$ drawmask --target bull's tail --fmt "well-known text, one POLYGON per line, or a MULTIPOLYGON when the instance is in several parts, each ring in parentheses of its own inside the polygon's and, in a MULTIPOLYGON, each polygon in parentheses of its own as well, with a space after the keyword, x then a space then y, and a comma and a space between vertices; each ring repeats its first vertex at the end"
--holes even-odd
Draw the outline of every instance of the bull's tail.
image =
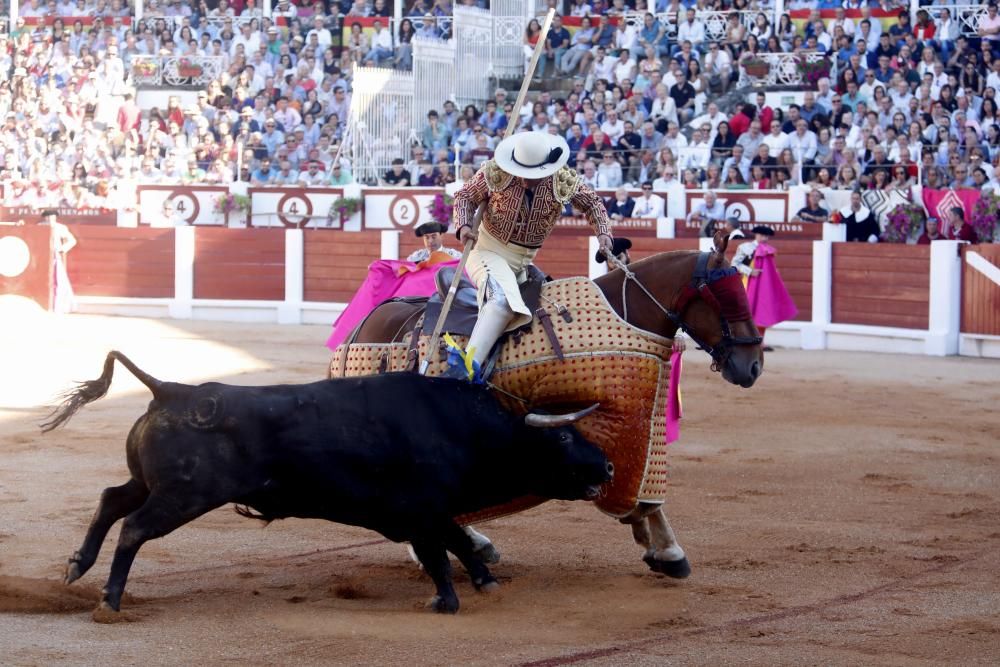
POLYGON ((103 397, 107 392, 110 386, 113 374, 115 359, 121 363, 146 386, 150 389, 155 398, 159 398, 163 389, 163 383, 140 369, 123 354, 117 351, 110 351, 106 358, 102 374, 98 379, 89 381, 80 382, 77 387, 66 392, 62 396, 62 402, 48 416, 44 422, 40 424, 43 433, 53 430, 64 424, 82 407, 103 397))

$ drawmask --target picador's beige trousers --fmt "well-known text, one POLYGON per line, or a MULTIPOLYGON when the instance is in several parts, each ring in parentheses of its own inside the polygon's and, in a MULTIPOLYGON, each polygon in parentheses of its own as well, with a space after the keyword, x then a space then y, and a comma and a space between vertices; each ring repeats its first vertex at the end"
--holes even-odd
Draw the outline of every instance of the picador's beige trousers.
POLYGON ((490 235, 485 229, 481 227, 476 244, 469 257, 468 270, 478 289, 479 317, 470 338, 468 346, 477 362, 483 363, 496 341, 503 332, 517 328, 531 321, 533 316, 521 297, 519 284, 525 281, 527 276, 526 270, 537 253, 537 249, 531 249, 511 244, 504 244, 490 235))

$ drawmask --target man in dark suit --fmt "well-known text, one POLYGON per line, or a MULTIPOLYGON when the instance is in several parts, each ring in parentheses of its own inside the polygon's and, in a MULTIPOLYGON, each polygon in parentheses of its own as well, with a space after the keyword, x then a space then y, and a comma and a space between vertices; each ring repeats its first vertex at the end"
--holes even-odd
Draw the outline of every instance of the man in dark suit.
POLYGON ((635 200, 629 196, 624 187, 619 187, 616 191, 615 196, 606 201, 606 207, 609 217, 613 220, 622 220, 620 219, 631 217, 635 204, 635 200))

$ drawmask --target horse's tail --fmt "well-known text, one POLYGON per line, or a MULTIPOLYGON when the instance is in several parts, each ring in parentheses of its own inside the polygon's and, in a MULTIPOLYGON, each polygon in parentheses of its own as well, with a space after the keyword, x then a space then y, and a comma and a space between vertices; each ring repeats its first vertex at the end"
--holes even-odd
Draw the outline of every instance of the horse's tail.
POLYGON ((51 431, 63 425, 82 407, 103 397, 107 392, 110 386, 113 374, 115 360, 119 361, 153 393, 154 398, 162 398, 164 383, 141 370, 129 359, 123 354, 117 351, 110 351, 106 358, 102 374, 98 379, 78 383, 76 388, 69 390, 61 395, 62 401, 47 417, 40 425, 43 433, 51 431))

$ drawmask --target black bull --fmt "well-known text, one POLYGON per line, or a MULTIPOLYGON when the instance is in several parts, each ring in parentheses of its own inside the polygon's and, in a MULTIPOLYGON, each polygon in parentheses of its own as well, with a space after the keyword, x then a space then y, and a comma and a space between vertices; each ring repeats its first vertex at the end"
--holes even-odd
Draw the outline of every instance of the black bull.
POLYGON ((115 360, 120 361, 153 392, 153 400, 127 436, 127 462, 132 478, 123 485, 105 489, 82 546, 69 560, 66 583, 79 579, 93 565, 110 526, 125 517, 100 606, 118 611, 129 570, 140 547, 229 502, 244 506, 240 512, 268 520, 288 517, 319 518, 374 529, 394 541, 409 541, 437 587, 430 604, 436 611, 456 612, 460 604, 451 582, 448 550, 462 562, 477 589, 492 589, 498 584, 473 549, 472 542, 452 518, 529 495, 565 499, 594 498, 613 471, 601 450, 568 425, 596 407, 569 415, 529 415, 522 419, 505 412, 486 389, 463 382, 405 374, 260 387, 241 387, 212 383, 194 386, 160 381, 143 372, 119 352, 110 352, 101 378, 81 384, 43 427, 48 431, 66 422, 80 407, 103 396, 110 386, 115 360))

